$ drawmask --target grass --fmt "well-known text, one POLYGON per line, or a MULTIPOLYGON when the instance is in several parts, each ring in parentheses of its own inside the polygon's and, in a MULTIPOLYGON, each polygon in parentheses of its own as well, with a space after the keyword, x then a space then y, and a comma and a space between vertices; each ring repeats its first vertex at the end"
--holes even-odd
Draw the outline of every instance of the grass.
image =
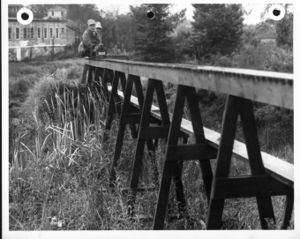
MULTIPOLYGON (((16 63, 10 63, 10 101, 16 104, 10 104, 10 130, 9 209, 10 217, 9 226, 10 230, 123 230, 150 229, 152 225, 152 220, 148 221, 142 218, 153 218, 158 192, 138 193, 135 206, 136 214, 134 222, 127 219, 127 196, 121 189, 128 186, 132 158, 134 157, 136 141, 132 139, 129 130, 126 131, 122 153, 118 164, 115 190, 110 190, 108 179, 110 163, 113 156, 118 124, 116 119, 109 133, 109 140, 102 145, 103 128, 99 125, 104 116, 103 105, 100 100, 101 92, 78 83, 83 67, 74 59, 61 61, 16 63)), ((207 202, 198 161, 184 162, 183 179, 189 214, 192 220, 188 221, 183 219, 174 221, 167 220, 165 229, 206 229, 207 202)), ((282 157, 293 158, 293 145, 290 141, 290 112, 282 112, 278 109, 266 108, 259 105, 255 114, 259 118, 260 136, 265 148, 282 157), (279 133, 286 136, 279 141, 274 137, 279 133), (284 131, 275 131, 278 126, 286 127, 284 131), (270 121, 272 126, 268 127, 270 121)), ((224 229, 260 229, 255 199, 242 199, 226 200, 225 209, 223 215, 224 229)), ((222 96, 204 95, 199 94, 202 99, 201 107, 204 124, 219 131, 224 103, 222 96)), ((141 183, 145 185, 153 184, 153 173, 149 158, 146 154, 143 166, 141 183)), ((248 165, 233 158, 232 175, 249 173, 248 165)), ((273 201, 277 217, 282 218, 285 197, 274 197, 273 201)), ((162 140, 159 145, 156 155, 160 176, 162 171, 165 144, 162 140)), ((173 214, 177 212, 173 184, 172 186, 169 209, 173 214)), ((169 85, 167 95, 172 96, 173 88, 169 85)), ((274 228, 278 228, 281 222, 279 218, 274 228)), ((172 107, 171 96, 169 102, 172 107)))

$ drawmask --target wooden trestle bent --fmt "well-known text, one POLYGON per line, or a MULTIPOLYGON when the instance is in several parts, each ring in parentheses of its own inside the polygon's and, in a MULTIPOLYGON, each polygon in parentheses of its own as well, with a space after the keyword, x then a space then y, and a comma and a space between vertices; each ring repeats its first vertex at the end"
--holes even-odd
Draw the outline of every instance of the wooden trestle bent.
MULTIPOLYGON (((163 229, 171 180, 175 181, 176 193, 180 211, 186 214, 186 208, 181 178, 182 162, 188 160, 198 160, 201 170, 206 193, 209 203, 207 225, 207 229, 220 229, 222 225, 222 215, 225 199, 239 197, 255 197, 257 202, 260 220, 262 229, 267 229, 269 219, 275 223, 275 219, 271 196, 276 195, 286 195, 286 209, 282 229, 286 229, 292 216, 294 196, 293 165, 266 153, 260 151, 252 103, 253 100, 286 108, 293 109, 293 78, 291 74, 216 67, 202 67, 183 65, 158 64, 107 59, 99 61, 90 59, 83 59, 85 66, 82 80, 89 83, 100 80, 108 106, 105 129, 109 130, 114 115, 119 114, 120 119, 114 157, 111 164, 110 183, 114 185, 116 165, 121 153, 123 139, 126 125, 130 124, 133 138, 137 138, 137 143, 131 175, 129 206, 129 215, 133 216, 135 199, 138 186, 145 144, 153 156, 159 139, 167 139, 167 145, 163 170, 159 184, 157 176, 154 182, 159 188, 159 193, 153 225, 153 229, 163 229), (228 94, 223 117, 222 130, 221 134, 203 127, 197 95, 195 88, 200 88, 228 94), (230 177, 229 172, 232 154, 249 161, 251 174, 246 176, 230 177), (163 82, 169 82, 178 85, 174 109, 171 122, 168 110, 163 86, 163 82), (234 139, 239 115, 245 138, 245 144, 234 139), (190 111, 191 121, 183 119, 183 110, 186 102, 190 111), (148 78, 148 85, 144 96, 141 83, 141 76, 148 78), (217 159, 215 172, 214 174, 209 159, 217 159), (195 144, 187 144, 188 135, 195 137, 195 144), (153 95, 155 91, 157 95, 158 107, 153 105, 153 95), (185 144, 178 144, 179 137, 185 138, 185 144), (133 84, 136 89, 136 97, 132 94, 133 84), (123 102, 122 108, 116 101, 123 102), (121 90, 117 87, 121 81, 121 90), (111 82, 111 87, 106 83, 111 82)), ((152 164, 156 166, 156 158, 152 156, 152 164)))

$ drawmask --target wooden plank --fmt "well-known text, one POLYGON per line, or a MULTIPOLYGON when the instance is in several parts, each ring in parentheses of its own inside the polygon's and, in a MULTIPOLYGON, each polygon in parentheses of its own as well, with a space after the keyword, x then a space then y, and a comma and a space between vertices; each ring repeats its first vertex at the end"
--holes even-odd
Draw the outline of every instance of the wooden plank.
MULTIPOLYGON (((274 156, 262 151, 261 152, 262 158, 265 168, 270 172, 276 174, 275 176, 285 179, 287 184, 293 185, 294 177, 294 169, 293 164, 274 156)), ((248 160, 248 156, 246 146, 245 144, 237 140, 234 140, 233 151, 234 155, 241 159, 248 160)), ((221 137, 220 133, 204 127, 205 136, 211 146, 218 147, 220 143, 220 139, 221 137)), ((189 134, 193 134, 191 122, 187 120, 183 119, 181 127, 183 131, 189 134)))
MULTIPOLYGON (((151 110, 154 88, 153 81, 151 83, 147 89, 146 94, 144 98, 144 102, 139 101, 139 105, 142 106, 141 119, 139 125, 138 140, 135 152, 134 161, 133 159, 131 174, 130 179, 131 177, 130 184, 131 192, 127 202, 128 206, 128 214, 131 218, 134 214, 134 207, 139 180, 141 172, 144 153, 144 149, 146 140, 142 138, 141 137, 142 132, 145 128, 149 127, 150 123, 151 110)), ((142 89, 142 85, 140 89, 142 95, 143 94, 142 89)), ((150 147, 151 148, 152 144, 150 147)))
POLYGON ((268 176, 256 176, 250 175, 252 176, 246 176, 223 178, 216 178, 216 186, 214 192, 214 198, 216 199, 246 197, 268 196, 285 195, 288 190, 291 190, 287 186, 279 182, 268 176))
POLYGON ((141 129, 139 137, 141 139, 146 140, 150 139, 149 140, 161 138, 166 138, 168 135, 169 127, 167 126, 152 126, 150 127, 141 127, 141 129))
POLYGON ((141 117, 141 113, 125 113, 121 116, 121 120, 120 120, 122 124, 132 124, 130 123, 136 124, 134 123, 139 123, 141 117))
POLYGON ((217 150, 214 148, 205 143, 201 144, 183 145, 172 146, 168 146, 170 147, 169 156, 172 161, 173 157, 174 159, 179 160, 200 160, 200 161, 204 160, 215 159, 217 155, 217 150))
MULTIPOLYGON (((272 176, 276 177, 283 182, 293 187, 294 175, 294 169, 293 164, 290 163, 275 156, 269 154, 265 152, 261 151, 262 158, 264 165, 266 169, 272 176)), ((220 133, 204 127, 204 131, 205 137, 209 145, 214 147, 218 147, 220 143, 220 139, 221 137, 220 133)), ((239 159, 248 160, 248 156, 246 146, 245 144, 237 140, 234 140, 233 150, 233 154, 239 158, 239 159)), ((181 130, 189 135, 193 136, 194 133, 191 122, 185 119, 182 119, 181 130)), ((160 112, 158 114, 159 108, 153 105, 152 104, 151 111, 152 116, 156 117, 160 120, 160 112)), ((137 97, 131 96, 131 101, 134 105, 138 106, 138 102, 137 97)), ((118 91, 119 97, 123 97, 123 91, 118 91)))
POLYGON ((215 172, 213 177, 213 181, 211 189, 211 195, 209 201, 208 214, 207 225, 207 229, 220 229, 222 224, 222 215, 224 208, 225 198, 215 197, 215 193, 219 192, 214 189, 217 187, 216 180, 218 178, 225 178, 229 176, 230 170, 230 166, 232 157, 232 153, 237 123, 238 114, 238 110, 237 105, 232 96, 227 96, 226 102, 223 114, 222 127, 222 137, 221 139, 216 162, 216 167, 215 172))
POLYGON ((290 109, 293 109, 293 74, 243 69, 228 68, 222 67, 199 66, 193 65, 173 64, 151 63, 117 60, 107 59, 98 61, 82 58, 82 63, 97 67, 107 68, 123 72, 129 74, 139 75, 144 77, 157 79, 176 84, 180 84, 201 89, 205 89, 221 93, 233 95, 268 104, 282 107, 290 109))
POLYGON ((182 202, 183 209, 186 205, 184 196, 182 183, 181 178, 181 168, 182 164, 180 165, 175 161, 171 160, 174 156, 171 151, 172 146, 176 147, 178 144, 178 140, 180 132, 181 121, 183 114, 185 98, 185 87, 181 86, 178 86, 176 94, 176 98, 173 112, 172 121, 169 132, 166 151, 164 164, 162 174, 161 181, 155 214, 153 226, 153 230, 161 230, 164 228, 164 224, 166 212, 167 205, 169 197, 170 187, 171 183, 171 179, 174 178, 176 183, 176 178, 180 191, 177 198, 178 202, 182 202))

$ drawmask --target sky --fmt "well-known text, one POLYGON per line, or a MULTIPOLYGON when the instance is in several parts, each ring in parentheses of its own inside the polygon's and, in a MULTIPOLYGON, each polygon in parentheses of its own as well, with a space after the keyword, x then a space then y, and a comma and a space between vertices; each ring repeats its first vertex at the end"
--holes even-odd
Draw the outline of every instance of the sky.
MULTIPOLYGON (((98 0, 87 0, 86 4, 87 3, 91 3, 97 5, 99 9, 106 11, 114 11, 114 13, 117 9, 119 14, 123 14, 129 12, 129 5, 139 5, 144 2, 151 3, 171 3, 175 5, 171 10, 171 12, 178 12, 183 9, 187 8, 186 12, 186 16, 188 20, 193 20, 193 8, 191 3, 195 3, 199 2, 204 3, 242 3, 243 8, 248 12, 250 12, 250 14, 244 16, 244 24, 256 24, 261 21, 261 14, 264 10, 267 3, 275 3, 290 2, 293 0, 149 0, 145 1, 137 0, 110 0, 106 1, 98 0)), ((40 0, 22 0, 22 4, 41 4, 40 0)), ((66 4, 82 3, 81 0, 64 0, 63 2, 66 4)), ((63 0, 44 0, 46 4, 46 2, 56 3, 63 0)), ((20 0, 8 0, 11 4, 16 3, 20 4, 20 0)))
MULTIPOLYGON (((264 10, 266 5, 266 3, 252 3, 248 4, 242 4, 244 9, 250 14, 244 16, 244 23, 247 24, 255 24, 261 21, 261 14, 264 10)), ((99 9, 101 9, 105 11, 114 11, 112 12, 118 11, 119 14, 121 14, 129 12, 129 4, 123 3, 119 4, 115 3, 107 3, 103 2, 105 3, 97 4, 97 5, 99 9)), ((185 4, 181 3, 177 3, 171 8, 171 12, 178 12, 183 9, 186 8, 186 18, 189 20, 193 20, 192 15, 193 17, 193 8, 191 4, 189 3, 185 4)))

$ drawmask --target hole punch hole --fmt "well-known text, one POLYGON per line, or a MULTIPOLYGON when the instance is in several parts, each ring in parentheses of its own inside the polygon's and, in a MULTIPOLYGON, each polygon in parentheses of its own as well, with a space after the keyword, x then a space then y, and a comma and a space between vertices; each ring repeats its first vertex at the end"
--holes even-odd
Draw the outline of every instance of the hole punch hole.
POLYGON ((278 21, 283 19, 285 15, 285 9, 282 5, 278 4, 275 4, 271 6, 269 10, 269 18, 273 20, 278 21))
POLYGON ((155 16, 154 12, 150 10, 150 11, 147 12, 147 17, 151 20, 155 18, 155 16))
POLYGON ((274 9, 273 11, 273 15, 277 17, 278 16, 280 15, 281 11, 277 9, 274 9))
POLYGON ((24 7, 20 9, 17 13, 17 19, 19 23, 23 25, 27 25, 31 23, 33 19, 33 12, 29 9, 24 7))
POLYGON ((22 13, 21 16, 22 20, 26 21, 27 19, 28 21, 29 15, 26 13, 22 13))

